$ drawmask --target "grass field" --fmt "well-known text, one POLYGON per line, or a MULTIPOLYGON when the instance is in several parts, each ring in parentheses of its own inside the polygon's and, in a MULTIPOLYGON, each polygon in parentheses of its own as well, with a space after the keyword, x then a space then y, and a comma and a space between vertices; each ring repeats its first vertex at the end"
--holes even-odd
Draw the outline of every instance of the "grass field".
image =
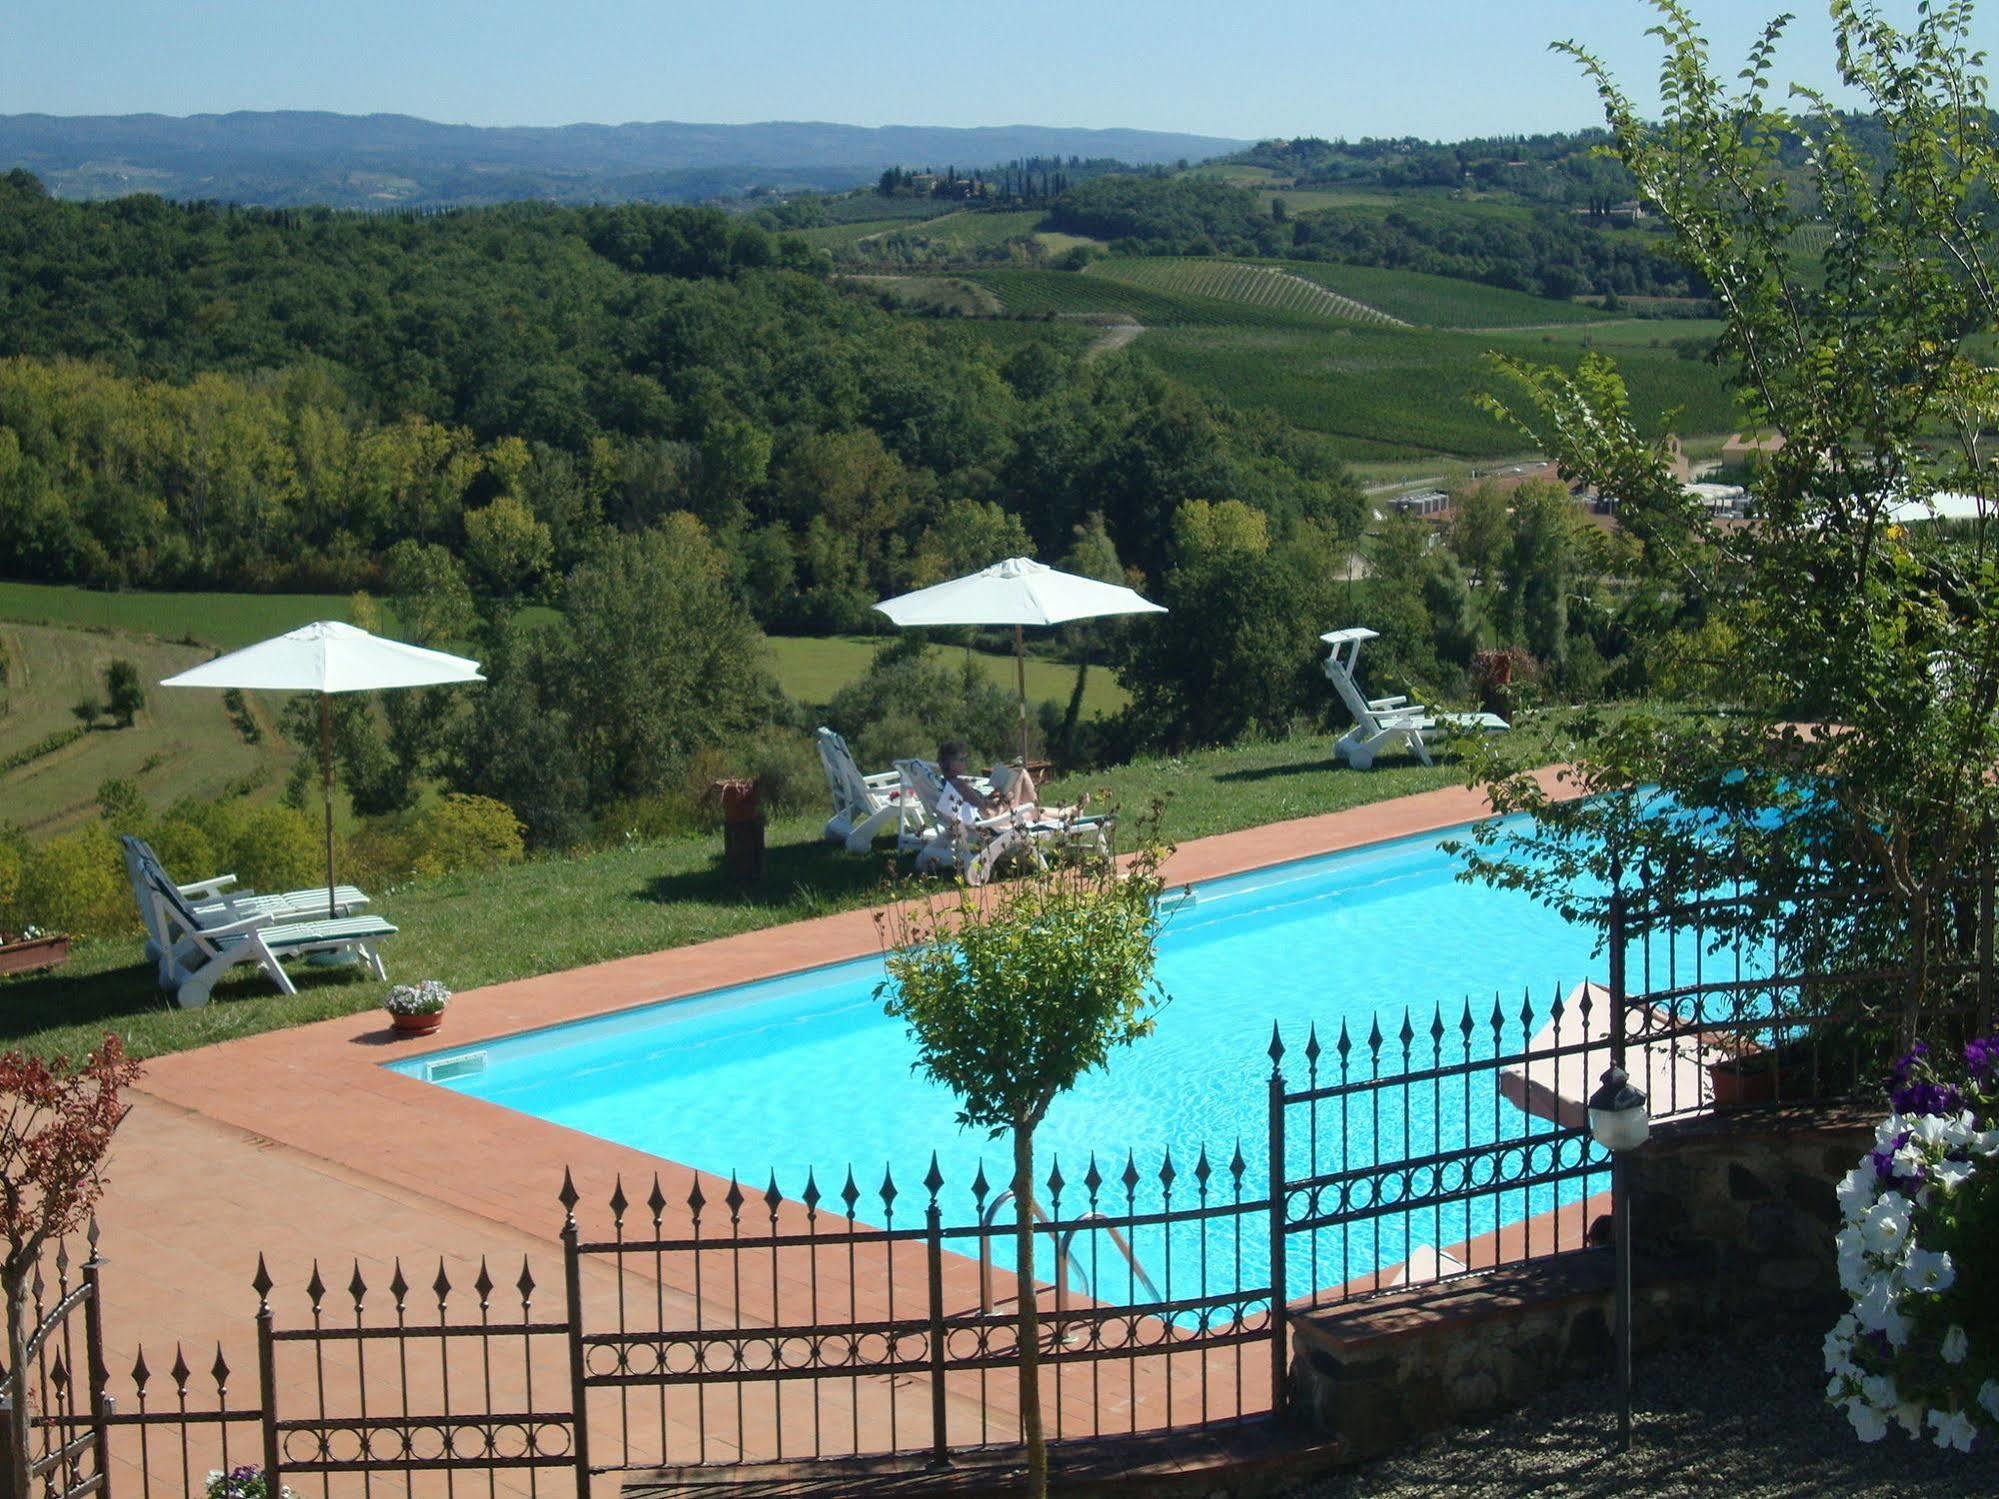
POLYGON ((988 289, 956 276, 928 275, 847 275, 839 280, 891 298, 898 308, 916 311, 942 311, 968 317, 995 317, 1004 310, 998 298, 988 289))
POLYGON ((1587 323, 1607 316, 1589 308, 1457 279, 1410 271, 1303 261, 1282 262, 1293 273, 1411 323, 1442 328, 1486 328, 1551 323, 1587 323))
POLYGON ((0 619, 145 633, 168 639, 191 639, 227 648, 244 645, 319 619, 347 619, 348 599, 339 595, 128 592, 113 593, 81 588, 0 581, 0 619))
MULTIPOLYGON (((576 858, 543 860, 484 874, 419 881, 380 894, 379 911, 402 931, 383 953, 395 978, 437 977, 456 990, 672 947, 881 901, 887 893, 883 860, 852 857, 820 842, 815 817, 772 824, 767 877, 756 893, 738 894, 720 876, 718 838, 706 835, 629 846, 576 858)), ((299 970, 300 994, 281 997, 258 979, 243 977, 218 986, 214 1001, 200 1010, 174 1010, 155 990, 134 939, 82 943, 67 967, 51 974, 0 980, 0 1044, 77 1055, 114 1029, 139 1056, 155 1055, 375 1007, 384 987, 353 972, 299 970)), ((1388 761, 1364 773, 1337 764, 1329 737, 1304 739, 1141 762, 1047 789, 1060 797, 1088 788, 1131 810, 1166 799, 1165 834, 1180 840, 1452 785, 1462 772, 1449 763, 1426 769, 1410 761, 1388 761)))
POLYGON ((295 756, 275 732, 276 698, 252 694, 250 704, 263 732, 258 744, 247 744, 226 711, 219 693, 157 688, 156 681, 207 658, 207 649, 145 637, 72 628, 0 622, 0 641, 11 666, 6 712, 0 715, 0 761, 78 723, 69 710, 88 690, 101 694, 102 669, 114 658, 133 661, 147 687, 147 702, 130 728, 100 727, 60 749, 0 775, 0 818, 40 835, 64 830, 94 814, 96 786, 112 777, 131 779, 158 806, 189 796, 211 798, 251 781, 266 795, 279 787, 295 756))
POLYGON ((1148 329, 1132 348, 1175 375, 1241 405, 1269 407, 1297 427, 1327 435, 1350 461, 1384 461, 1430 455, 1482 460, 1516 452, 1520 436, 1475 408, 1473 396, 1501 388, 1488 356, 1494 351, 1572 367, 1585 347, 1612 353, 1631 388, 1634 408, 1646 430, 1660 429, 1665 412, 1680 411, 1672 426, 1684 433, 1728 431, 1740 423, 1719 371, 1698 359, 1683 358, 1676 344, 1712 336, 1718 325, 1698 320, 1617 319, 1586 309, 1445 278, 1305 263, 1253 265, 1218 259, 1119 257, 1098 262, 1082 273, 1029 270, 977 271, 965 277, 994 293, 1010 312, 1073 318, 1124 316, 1148 329), (1447 322, 1454 326, 1396 327, 1332 318, 1310 292, 1308 280, 1414 321, 1447 322))
MULTIPOLYGON (((1074 316, 1126 316, 1149 327, 1184 326, 1302 329, 1327 326, 1324 316, 1183 289, 1170 291, 1143 282, 1151 277, 1171 278, 1169 262, 1156 269, 1135 260, 1100 261, 1085 272, 1012 269, 980 270, 966 273, 966 277, 996 294, 1010 314, 1074 316)), ((1178 262, 1182 265, 1228 267, 1227 262, 1178 262)), ((1219 288, 1226 283, 1218 276, 1208 284, 1219 288)))
MULTIPOLYGON (((884 643, 883 637, 772 637, 770 643, 779 680, 786 693, 799 702, 816 705, 826 703, 839 689, 862 674, 875 651, 884 643)), ((1030 700, 1066 703, 1074 686, 1074 666, 1029 655, 1026 679, 1030 700)), ((1083 715, 1116 712, 1129 698, 1107 669, 1091 668, 1086 684, 1083 715)), ((1012 655, 980 650, 972 653, 972 659, 997 683, 1011 692, 1016 687, 1015 664, 1012 655)), ((964 656, 961 648, 938 645, 931 648, 932 658, 954 664, 964 656)))
POLYGON ((959 210, 911 227, 912 231, 934 243, 946 243, 966 249, 993 246, 1034 233, 1045 215, 1039 210, 1003 211, 959 210))
POLYGON ((1197 297, 1290 316, 1309 322, 1389 323, 1393 319, 1378 308, 1294 273, 1288 265, 1258 264, 1209 258, 1121 257, 1093 263, 1086 274, 1152 290, 1174 297, 1197 297))
MULTIPOLYGON (((1573 364, 1580 350, 1576 343, 1541 342, 1539 334, 1484 334, 1349 326, 1316 332, 1194 327, 1166 328, 1148 332, 1137 347, 1169 372, 1239 404, 1267 406, 1298 427, 1328 435, 1344 457, 1361 460, 1437 455, 1496 457, 1517 451, 1520 436, 1474 407, 1473 395, 1502 388, 1487 355, 1498 350, 1549 363, 1573 364)), ((1654 431, 1664 410, 1681 407, 1678 431, 1722 431, 1738 423, 1716 369, 1649 347, 1616 351, 1641 425, 1654 431)))
POLYGON ((850 248, 861 241, 885 233, 916 227, 923 221, 907 219, 878 219, 823 226, 793 232, 815 248, 838 252, 850 248))
MULTIPOLYGON (((88 691, 99 690, 104 666, 117 658, 133 660, 148 688, 148 703, 130 729, 100 729, 0 776, 0 818, 43 836, 71 828, 94 815, 96 787, 109 778, 131 778, 156 806, 187 796, 212 797, 247 785, 259 796, 275 795, 297 756, 275 729, 283 694, 249 694, 248 702, 263 731, 256 744, 246 742, 215 692, 160 689, 152 683, 209 657, 210 649, 144 633, 131 622, 158 618, 183 634, 224 647, 237 647, 305 620, 345 617, 346 599, 336 596, 108 594, 45 585, 5 584, 0 635, 12 672, 0 725, 0 762, 77 723, 69 709, 88 691)), ((784 692, 800 703, 819 707, 863 672, 884 637, 772 638, 769 643, 772 666, 784 692)), ((1074 667, 1031 655, 1027 666, 1030 698, 1066 704, 1074 685, 1074 667)), ((1114 713, 1128 700, 1107 669, 1093 668, 1086 683, 1083 714, 1114 713)), ((1016 683, 1011 655, 982 649, 971 657, 994 682, 1011 692, 1016 683)), ((961 659, 961 649, 937 645, 931 654, 945 663, 961 659)))

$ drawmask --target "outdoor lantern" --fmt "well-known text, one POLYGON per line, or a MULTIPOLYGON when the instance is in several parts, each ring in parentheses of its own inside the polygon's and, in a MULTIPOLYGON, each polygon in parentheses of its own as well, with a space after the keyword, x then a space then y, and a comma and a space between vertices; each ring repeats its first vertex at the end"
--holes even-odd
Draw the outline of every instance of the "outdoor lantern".
POLYGON ((1614 1064, 1604 1073, 1600 1087, 1588 1100, 1588 1121, 1591 1134, 1596 1142, 1614 1154, 1639 1147, 1648 1139, 1649 1123, 1644 1092, 1632 1086, 1622 1067, 1614 1064))

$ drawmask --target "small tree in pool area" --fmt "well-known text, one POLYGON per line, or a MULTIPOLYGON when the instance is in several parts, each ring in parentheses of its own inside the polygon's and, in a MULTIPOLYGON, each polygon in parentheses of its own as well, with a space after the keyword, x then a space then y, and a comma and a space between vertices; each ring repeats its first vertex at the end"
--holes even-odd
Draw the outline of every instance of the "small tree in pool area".
POLYGON ((107 1034, 102 1046, 79 1067, 13 1051, 0 1056, 0 1241, 0 1287, 6 1297, 6 1363, 11 1376, 0 1384, 9 1399, 9 1491, 16 1496, 31 1493, 28 1475, 30 1420, 25 1373, 32 1367, 29 1285, 46 1244, 85 1223, 102 1190, 101 1162, 126 1109, 121 1094, 138 1076, 139 1064, 125 1055, 118 1037, 107 1034))
POLYGON ((918 1048, 917 1069, 953 1091, 961 1102, 960 1123, 1013 1138, 1020 1404, 1032 1496, 1047 1493, 1047 1460, 1039 1400, 1039 1324, 1033 1289, 1034 1133, 1055 1099, 1087 1072, 1106 1065, 1113 1052, 1149 1034, 1165 997, 1152 977, 1161 922, 1159 869, 1168 850, 1150 839, 1124 867, 1104 855, 1062 861, 1001 887, 959 888, 954 897, 911 903, 877 916, 887 953, 887 978, 877 992, 890 1014, 906 1021, 918 1048))

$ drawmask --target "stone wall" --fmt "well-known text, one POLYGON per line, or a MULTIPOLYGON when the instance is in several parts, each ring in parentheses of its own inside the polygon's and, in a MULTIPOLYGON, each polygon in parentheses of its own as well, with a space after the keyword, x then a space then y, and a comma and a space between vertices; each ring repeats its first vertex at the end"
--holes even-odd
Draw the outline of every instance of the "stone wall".
POLYGON ((1821 1106, 1789 1105, 1733 1110, 1660 1127, 1629 1162, 1635 1247, 1687 1262, 1709 1289, 1717 1313, 1735 1321, 1766 1318, 1832 1320, 1842 1303, 1833 1243, 1840 1219, 1834 1190, 1838 1181, 1871 1145, 1878 1115, 1821 1106))
MULTIPOLYGON (((1771 1320, 1829 1326, 1841 1301, 1832 1242, 1839 1222, 1834 1186, 1871 1143, 1874 1118, 1849 1111, 1790 1105, 1738 1110, 1661 1126, 1629 1162, 1634 1238, 1634 1349, 1638 1352, 1771 1320)), ((1291 1412, 1311 1427, 1344 1443, 1349 1461, 1380 1455, 1420 1433, 1518 1403, 1549 1382, 1572 1377, 1610 1377, 1615 1267, 1607 1246, 1292 1315, 1291 1412)))

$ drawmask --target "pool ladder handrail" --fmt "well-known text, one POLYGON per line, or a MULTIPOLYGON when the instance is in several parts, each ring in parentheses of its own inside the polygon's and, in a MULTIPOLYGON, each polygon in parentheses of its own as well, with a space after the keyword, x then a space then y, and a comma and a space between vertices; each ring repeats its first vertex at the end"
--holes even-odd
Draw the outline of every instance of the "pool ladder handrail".
MULTIPOLYGON (((1057 1240, 1056 1313, 1060 1314, 1067 1306, 1071 1272, 1094 1294, 1094 1288, 1072 1248, 1073 1239, 1087 1225, 1100 1222, 1132 1272, 1154 1302, 1164 1299, 1146 1269, 1138 1260, 1124 1234, 1107 1214, 1093 1210, 1077 1219, 1057 1240)), ((992 1253, 990 1232, 981 1232, 979 1242, 980 1314, 989 1314, 992 1307, 992 1253)), ((1015 1197, 1012 1188, 1002 1190, 980 1213, 981 1230, 991 1230, 1000 1209, 1015 1197)), ((1049 1221, 1036 1200, 1030 1199, 1031 1215, 1042 1224, 1049 1221)))

